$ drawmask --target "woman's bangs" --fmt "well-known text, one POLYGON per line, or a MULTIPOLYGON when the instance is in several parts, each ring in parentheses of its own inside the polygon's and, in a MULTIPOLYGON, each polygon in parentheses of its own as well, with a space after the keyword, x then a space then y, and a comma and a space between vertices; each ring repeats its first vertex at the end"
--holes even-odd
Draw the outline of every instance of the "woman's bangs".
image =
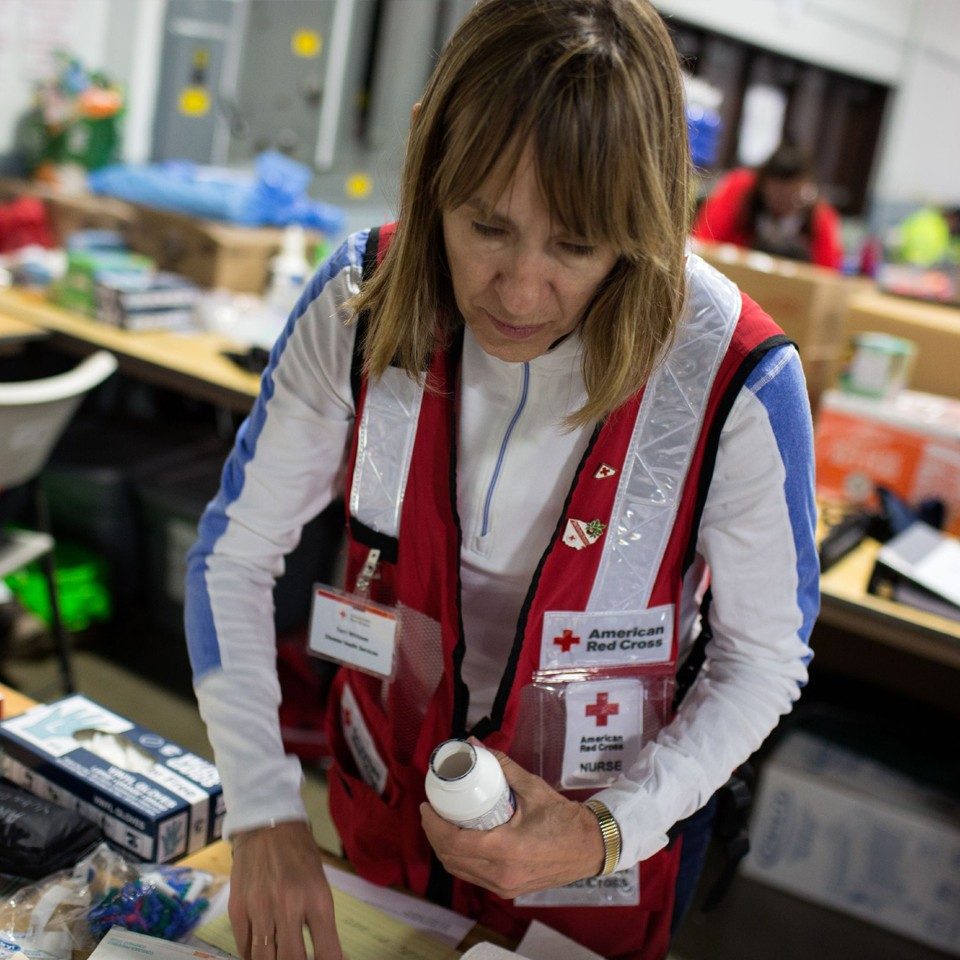
POLYGON ((538 123, 536 151, 539 182, 552 217, 570 235, 592 243, 609 243, 616 251, 630 255, 638 246, 638 229, 632 212, 637 209, 637 187, 622 175, 625 165, 622 153, 627 144, 617 144, 618 137, 601 134, 604 127, 592 110, 585 109, 583 104, 571 104, 552 109, 550 122, 538 123))
POLYGON ((453 209, 474 198, 483 185, 491 186, 498 196, 505 190, 519 164, 524 140, 518 138, 518 125, 513 104, 505 98, 495 103, 470 102, 458 105, 458 109, 449 111, 453 116, 446 133, 444 146, 435 181, 435 199, 440 210, 453 209))

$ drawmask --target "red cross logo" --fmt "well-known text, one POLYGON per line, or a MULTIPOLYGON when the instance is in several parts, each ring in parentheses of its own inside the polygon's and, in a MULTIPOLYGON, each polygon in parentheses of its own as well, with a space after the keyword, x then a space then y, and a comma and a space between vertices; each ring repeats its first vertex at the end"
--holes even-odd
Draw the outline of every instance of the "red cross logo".
POLYGON ((574 635, 570 629, 565 629, 561 635, 553 639, 553 643, 561 648, 563 653, 568 653, 571 647, 580 643, 580 637, 574 635))
POLYGON ((597 700, 595 704, 588 704, 585 708, 586 716, 593 716, 596 720, 596 725, 606 727, 608 722, 608 717, 619 714, 619 705, 616 703, 609 703, 609 695, 606 693, 597 693, 597 700))
POLYGON ((347 613, 344 609, 340 609, 339 611, 339 615, 341 619, 343 619, 347 617, 347 613))

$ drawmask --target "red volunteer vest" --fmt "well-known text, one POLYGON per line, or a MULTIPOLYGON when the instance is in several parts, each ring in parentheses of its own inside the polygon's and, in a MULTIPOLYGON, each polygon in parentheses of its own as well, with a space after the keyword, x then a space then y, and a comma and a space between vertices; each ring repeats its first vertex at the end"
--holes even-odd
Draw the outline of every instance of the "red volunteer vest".
MULTIPOLYGON (((465 646, 460 615, 460 526, 456 506, 457 405, 454 399, 460 353, 460 340, 434 355, 430 372, 438 389, 423 392, 396 539, 381 536, 351 515, 348 521, 347 589, 352 589, 371 546, 381 549, 380 577, 371 583, 371 598, 417 610, 439 624, 439 637, 416 636, 416 657, 403 651, 416 626, 401 640, 399 672, 384 701, 381 681, 352 669, 340 669, 331 693, 327 721, 334 762, 329 775, 331 812, 349 860, 361 875, 378 884, 399 885, 447 902, 454 909, 511 937, 520 938, 530 920, 537 918, 605 956, 656 960, 666 954, 680 850, 679 838, 640 865, 639 907, 522 907, 443 873, 420 826, 419 804, 425 800, 424 781, 431 752, 445 738, 466 735, 466 691, 459 674, 465 646), (387 771, 382 795, 362 780, 343 733, 341 699, 347 683, 387 771)), ((554 610, 585 610, 601 557, 600 549, 572 550, 560 541, 568 518, 597 518, 608 525, 618 485, 594 479, 602 463, 622 469, 643 395, 643 390, 598 425, 579 466, 549 546, 534 575, 517 626, 516 637, 491 714, 472 731, 487 745, 522 759, 522 693, 539 667, 544 613, 554 610)), ((671 605, 679 611, 684 573, 692 561, 698 525, 724 420, 748 373, 767 350, 787 340, 770 318, 744 296, 740 315, 713 381, 674 522, 647 606, 671 605)), ((380 260, 392 233, 392 226, 370 234, 380 260)), ((360 382, 356 424, 361 422, 369 385, 360 382)), ((675 634, 665 673, 675 674, 678 639, 675 634)), ((354 475, 359 431, 355 429, 347 484, 354 475)))

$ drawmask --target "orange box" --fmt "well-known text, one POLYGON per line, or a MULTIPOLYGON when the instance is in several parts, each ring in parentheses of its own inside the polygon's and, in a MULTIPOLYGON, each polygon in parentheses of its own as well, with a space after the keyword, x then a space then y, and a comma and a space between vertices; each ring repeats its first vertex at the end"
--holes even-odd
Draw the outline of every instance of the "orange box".
POLYGON ((872 505, 874 484, 886 487, 912 504, 922 499, 936 497, 946 503, 946 530, 960 536, 960 400, 905 390, 892 400, 874 400, 830 390, 823 395, 816 425, 815 438, 818 495, 822 498, 872 505))

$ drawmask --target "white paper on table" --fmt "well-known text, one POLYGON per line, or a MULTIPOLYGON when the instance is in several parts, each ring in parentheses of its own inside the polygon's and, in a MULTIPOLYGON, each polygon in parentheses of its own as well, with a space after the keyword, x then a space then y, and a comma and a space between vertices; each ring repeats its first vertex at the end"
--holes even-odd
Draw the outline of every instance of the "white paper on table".
POLYGON ((405 922, 412 927, 452 946, 457 946, 476 923, 472 920, 448 909, 399 891, 375 885, 358 876, 325 864, 324 870, 331 885, 371 906, 378 908, 405 922))
MULTIPOLYGON (((440 941, 455 947, 459 944, 474 925, 475 921, 445 908, 402 892, 378 886, 346 871, 325 864, 324 869, 329 883, 338 889, 401 920, 417 930, 427 934, 440 941)), ((229 895, 229 883, 222 889, 203 917, 204 924, 226 912, 229 895)), ((193 938, 189 942, 196 943, 201 950, 215 950, 204 942, 193 938)))
POLYGON ((461 960, 510 960, 510 958, 519 958, 521 955, 487 942, 483 942, 476 945, 462 955, 461 960))
POLYGON ((537 920, 533 920, 517 948, 518 954, 528 960, 604 960, 601 956, 588 949, 537 920))
POLYGON ((174 942, 129 931, 114 925, 90 956, 90 960, 200 960, 215 959, 221 952, 212 953, 206 946, 199 950, 188 944, 174 942))

